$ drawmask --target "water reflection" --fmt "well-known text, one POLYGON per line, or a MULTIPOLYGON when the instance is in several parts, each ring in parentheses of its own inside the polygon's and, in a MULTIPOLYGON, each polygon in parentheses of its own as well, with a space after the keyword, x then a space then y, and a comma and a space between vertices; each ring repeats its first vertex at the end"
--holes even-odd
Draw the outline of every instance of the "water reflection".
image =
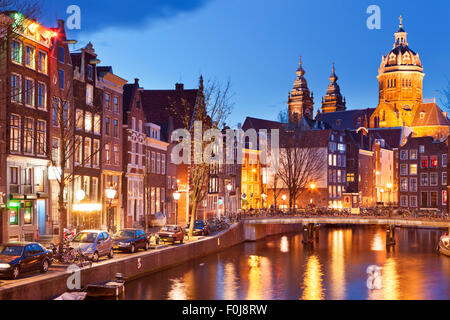
POLYGON ((302 299, 305 300, 320 300, 324 299, 324 295, 322 285, 322 277, 323 275, 321 271, 321 267, 319 259, 316 255, 311 255, 307 261, 306 270, 304 276, 303 290, 303 294, 302 299))
POLYGON ((193 299, 198 300, 221 299, 306 299, 310 300, 331 299, 450 299, 450 258, 436 254, 436 244, 443 231, 430 229, 397 229, 397 245, 388 252, 385 243, 385 228, 381 226, 355 227, 336 227, 321 227, 319 241, 310 248, 303 247, 301 233, 286 235, 252 243, 247 243, 231 248, 220 253, 197 260, 127 283, 126 299, 172 299, 176 300, 193 299), (381 290, 367 290, 367 266, 376 265, 382 268, 383 284, 381 290))

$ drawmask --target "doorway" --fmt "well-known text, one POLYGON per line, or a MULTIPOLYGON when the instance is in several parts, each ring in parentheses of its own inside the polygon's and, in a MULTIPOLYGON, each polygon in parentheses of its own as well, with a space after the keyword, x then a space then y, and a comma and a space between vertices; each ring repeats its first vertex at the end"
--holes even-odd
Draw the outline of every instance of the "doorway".
POLYGON ((39 234, 41 235, 45 235, 46 233, 46 205, 45 200, 37 200, 37 206, 38 222, 39 234))

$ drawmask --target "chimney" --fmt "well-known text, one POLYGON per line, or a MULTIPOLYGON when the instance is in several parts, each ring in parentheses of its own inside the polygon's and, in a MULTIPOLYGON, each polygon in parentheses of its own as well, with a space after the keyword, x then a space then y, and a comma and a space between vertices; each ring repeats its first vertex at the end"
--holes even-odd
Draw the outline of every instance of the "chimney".
POLYGON ((183 91, 184 89, 184 84, 182 83, 176 83, 175 87, 176 91, 183 91))
POLYGON ((139 86, 139 79, 137 78, 135 78, 135 80, 134 84, 139 86))

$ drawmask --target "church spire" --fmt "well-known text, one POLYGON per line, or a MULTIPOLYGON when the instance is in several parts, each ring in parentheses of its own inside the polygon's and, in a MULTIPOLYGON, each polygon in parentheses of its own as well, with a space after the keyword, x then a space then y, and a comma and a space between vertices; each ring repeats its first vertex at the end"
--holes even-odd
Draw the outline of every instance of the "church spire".
POLYGON ((301 118, 305 116, 311 119, 313 118, 313 106, 314 108, 313 96, 310 92, 308 87, 307 82, 304 76, 306 73, 303 67, 302 57, 300 55, 299 66, 296 72, 297 76, 290 94, 288 103, 289 109, 289 117, 291 122, 298 122, 301 118))
POLYGON ((324 113, 328 112, 345 111, 346 109, 346 103, 341 94, 339 85, 337 83, 338 77, 336 74, 335 64, 333 61, 332 67, 332 71, 331 75, 329 79, 330 83, 327 89, 327 92, 325 96, 322 100, 322 112, 324 113))
POLYGON ((403 19, 402 15, 400 15, 399 20, 399 28, 397 32, 396 34, 395 32, 395 39, 394 48, 401 46, 408 46, 407 39, 407 32, 404 30, 403 25, 403 19))

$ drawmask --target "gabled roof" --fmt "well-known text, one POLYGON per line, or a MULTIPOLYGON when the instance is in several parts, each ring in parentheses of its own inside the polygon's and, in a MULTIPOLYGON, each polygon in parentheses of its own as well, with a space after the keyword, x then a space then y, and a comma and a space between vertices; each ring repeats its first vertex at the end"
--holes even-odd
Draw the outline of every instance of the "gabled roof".
POLYGON ((436 103, 425 103, 420 105, 417 109, 412 125, 413 127, 418 126, 450 126, 450 122, 448 118, 442 111, 436 103))
POLYGON ((327 148, 329 143, 330 135, 332 130, 309 130, 305 131, 302 131, 300 137, 298 144, 299 147, 310 148, 327 148))
POLYGON ((331 126, 333 129, 344 130, 348 129, 349 130, 357 129, 365 124, 363 122, 365 116, 369 120, 371 116, 375 110, 375 108, 368 108, 366 109, 355 109, 351 110, 341 111, 326 113, 321 113, 316 116, 316 120, 319 120, 324 122, 331 126), (361 124, 358 124, 358 118, 361 118, 361 124))
POLYGON ((404 137, 404 132, 403 128, 399 127, 397 128, 381 128, 369 129, 369 134, 373 136, 374 139, 383 139, 387 145, 388 148, 398 148, 401 144, 404 137))

